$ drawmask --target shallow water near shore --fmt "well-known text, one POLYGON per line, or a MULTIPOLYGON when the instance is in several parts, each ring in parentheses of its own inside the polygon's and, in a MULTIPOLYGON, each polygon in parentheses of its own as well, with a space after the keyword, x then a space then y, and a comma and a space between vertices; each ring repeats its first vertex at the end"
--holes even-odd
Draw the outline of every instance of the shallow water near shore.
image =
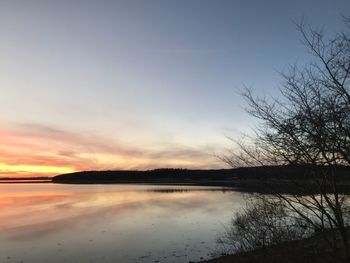
POLYGON ((243 194, 227 188, 191 186, 118 185, 74 185, 52 184, 0 184, 0 262, 167 262, 186 262, 207 259, 216 247, 216 239, 218 235, 230 221, 233 214, 243 203, 243 194))

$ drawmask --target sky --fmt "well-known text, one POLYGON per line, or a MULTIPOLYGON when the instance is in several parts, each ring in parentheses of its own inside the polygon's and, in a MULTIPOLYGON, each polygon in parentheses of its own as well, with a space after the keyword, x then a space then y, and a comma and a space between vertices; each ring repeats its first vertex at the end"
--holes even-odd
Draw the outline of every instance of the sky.
POLYGON ((276 95, 281 81, 280 73, 286 71, 289 65, 295 63, 302 65, 311 59, 301 42, 301 38, 294 24, 302 19, 314 27, 322 27, 330 33, 343 29, 342 15, 349 15, 350 0, 297 0, 293 1, 273 0, 177 0, 77 1, 32 1, 0 0, 0 177, 31 176, 50 176, 62 173, 85 170, 126 169, 149 169, 165 167, 194 168, 224 168, 228 166, 217 158, 232 146, 226 136, 237 137, 250 132, 257 122, 245 112, 246 105, 240 94, 244 86, 251 87, 257 95, 276 95))

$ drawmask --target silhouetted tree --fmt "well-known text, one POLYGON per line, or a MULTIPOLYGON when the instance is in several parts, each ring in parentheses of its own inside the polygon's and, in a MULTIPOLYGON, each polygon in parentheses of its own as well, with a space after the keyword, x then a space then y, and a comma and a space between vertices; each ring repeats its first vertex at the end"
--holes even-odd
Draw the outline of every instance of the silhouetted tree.
POLYGON ((297 66, 292 66, 287 74, 281 74, 284 80, 280 90, 281 94, 275 98, 259 98, 254 96, 252 91, 248 89, 244 92, 244 96, 248 103, 248 112, 253 116, 261 120, 262 125, 256 130, 256 136, 247 143, 240 141, 236 142, 240 148, 240 152, 233 152, 223 159, 234 167, 261 165, 284 164, 309 165, 306 173, 313 178, 306 183, 293 182, 298 187, 309 190, 310 194, 306 196, 277 194, 272 198, 276 198, 292 213, 304 220, 305 225, 317 231, 323 232, 330 228, 335 230, 332 239, 326 238, 337 251, 336 237, 340 236, 347 255, 349 258, 349 243, 347 229, 349 225, 349 199, 347 195, 341 193, 338 186, 341 182, 337 176, 337 170, 339 166, 350 166, 350 18, 343 18, 347 28, 342 32, 338 32, 330 38, 326 38, 322 31, 313 29, 302 23, 297 25, 302 37, 304 45, 313 56, 313 61, 301 68, 297 66), (321 166, 325 169, 312 169, 321 166))

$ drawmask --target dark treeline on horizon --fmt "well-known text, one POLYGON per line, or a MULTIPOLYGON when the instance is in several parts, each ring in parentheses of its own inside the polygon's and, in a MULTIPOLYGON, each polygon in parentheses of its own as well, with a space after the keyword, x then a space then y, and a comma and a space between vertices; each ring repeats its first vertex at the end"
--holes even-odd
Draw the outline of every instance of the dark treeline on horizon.
MULTIPOLYGON (((243 180, 295 180, 307 180, 314 176, 319 176, 320 173, 326 169, 330 169, 332 167, 326 167, 307 165, 285 165, 281 166, 271 166, 247 167, 228 169, 215 169, 203 170, 181 169, 175 169, 169 168, 141 171, 124 170, 92 171, 84 171, 60 175, 53 177, 53 182, 61 183, 79 182, 77 183, 104 182, 113 181, 122 182, 126 181, 137 182, 166 181, 166 182, 193 181, 207 180, 210 181, 231 181, 233 182, 243 180)), ((350 167, 344 166, 337 166, 336 168, 338 179, 347 180, 349 177, 350 167)))

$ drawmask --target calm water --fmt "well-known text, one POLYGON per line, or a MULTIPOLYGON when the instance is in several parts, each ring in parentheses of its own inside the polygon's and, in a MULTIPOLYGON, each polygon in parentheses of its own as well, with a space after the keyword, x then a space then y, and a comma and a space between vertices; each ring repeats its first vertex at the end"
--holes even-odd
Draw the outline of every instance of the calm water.
POLYGON ((213 187, 179 186, 104 185, 70 185, 48 184, 0 184, 0 262, 118 262, 122 263, 135 262, 182 262, 195 261, 209 257, 209 253, 215 249, 217 236, 230 221, 233 212, 239 208, 243 201, 243 197, 241 193, 213 187))

